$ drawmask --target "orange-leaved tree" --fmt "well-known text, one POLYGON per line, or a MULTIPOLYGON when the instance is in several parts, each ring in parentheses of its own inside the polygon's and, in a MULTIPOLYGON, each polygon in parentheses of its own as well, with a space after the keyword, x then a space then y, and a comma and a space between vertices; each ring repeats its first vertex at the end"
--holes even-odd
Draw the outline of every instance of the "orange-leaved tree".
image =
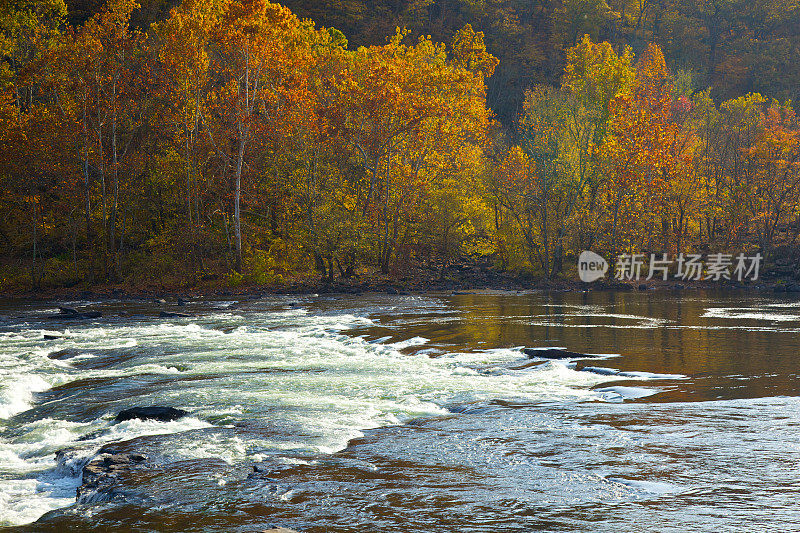
POLYGON ((612 118, 608 135, 599 149, 601 170, 605 178, 601 191, 606 214, 608 245, 613 253, 636 246, 643 250, 653 250, 659 238, 662 249, 666 249, 672 215, 670 209, 677 205, 686 205, 681 196, 694 194, 696 188, 692 184, 694 177, 691 164, 694 145, 693 136, 682 124, 685 114, 681 108, 683 100, 676 98, 675 90, 660 49, 652 44, 637 63, 635 87, 631 94, 618 97, 611 103, 612 118))

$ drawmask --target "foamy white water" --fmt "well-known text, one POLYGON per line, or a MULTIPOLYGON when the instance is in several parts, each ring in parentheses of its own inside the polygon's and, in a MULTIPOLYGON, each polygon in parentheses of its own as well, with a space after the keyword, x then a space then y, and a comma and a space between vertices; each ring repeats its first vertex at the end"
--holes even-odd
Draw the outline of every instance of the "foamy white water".
MULTIPOLYGON (((400 333, 419 324, 459 327, 468 319, 441 299, 422 297, 365 300, 361 306, 305 297, 299 300, 279 299, 243 304, 233 301, 188 306, 195 318, 158 319, 152 305, 130 311, 123 304, 113 304, 102 320, 64 324, 39 320, 45 308, 26 310, 24 319, 8 320, 0 334, 0 526, 33 522, 46 512, 73 504, 82 464, 104 445, 140 437, 156 437, 160 462, 213 459, 235 468, 267 460, 312 465, 318 455, 336 452, 371 429, 401 424, 413 419, 448 416, 465 406, 496 405, 499 399, 513 405, 550 403, 584 406, 603 401, 613 405, 671 390, 663 381, 688 381, 686 374, 647 371, 647 358, 637 370, 575 365, 574 361, 544 361, 534 365, 499 332, 477 325, 476 330, 491 341, 481 350, 482 339, 468 348, 435 340, 435 334, 400 333), (123 408, 163 404, 189 410, 190 416, 170 423, 131 421, 115 424, 113 418, 123 408), (65 448, 73 452, 58 464, 54 453, 65 448), (391 317, 390 329, 380 318, 391 317)), ((738 330, 787 333, 783 325, 765 327, 739 324, 739 319, 759 320, 762 312, 775 316, 790 316, 791 306, 705 309, 698 324, 596 304, 549 307, 552 312, 508 312, 501 317, 505 327, 553 329, 555 338, 541 346, 565 345, 564 331, 601 331, 609 335, 674 331, 680 332, 738 330)), ((612 487, 631 487, 644 493, 670 494, 670 487, 609 478, 612 487)), ((615 339, 601 348, 632 350, 615 339)), ((214 478, 214 486, 226 486, 226 478, 214 478)), ((635 346, 646 355, 647 344, 635 346)))
POLYGON ((24 322, 0 336, 0 416, 4 424, 0 447, 0 525, 29 523, 50 510, 72 504, 81 469, 56 465, 55 451, 79 447, 85 460, 103 445, 146 435, 171 434, 170 448, 164 452, 174 459, 215 458, 232 464, 282 452, 333 453, 368 429, 401 423, 414 418, 448 414, 447 406, 502 398, 534 400, 597 400, 605 397, 589 389, 608 378, 574 370, 560 363, 548 363, 533 369, 514 371, 504 367, 522 357, 519 348, 444 354, 438 358, 400 353, 405 348, 425 346, 424 336, 395 341, 391 336, 373 340, 341 334, 343 329, 372 325, 369 313, 381 310, 367 307, 360 316, 350 313, 313 314, 302 308, 258 310, 240 313, 233 309, 234 302, 225 302, 198 318, 165 321, 154 318, 76 323, 62 330, 46 329, 24 322), (120 409, 138 405, 171 405, 190 411, 191 416, 171 423, 131 421, 114 425, 113 418, 120 409), (203 431, 261 418, 279 426, 278 438, 267 432, 243 436, 203 431), (96 401, 97 395, 108 399, 75 419, 56 419, 38 414, 59 412, 59 405, 96 401), (62 335, 56 340, 44 340, 43 335, 62 335), (70 392, 78 381, 88 385, 70 392), (37 394, 57 388, 37 400, 37 394))

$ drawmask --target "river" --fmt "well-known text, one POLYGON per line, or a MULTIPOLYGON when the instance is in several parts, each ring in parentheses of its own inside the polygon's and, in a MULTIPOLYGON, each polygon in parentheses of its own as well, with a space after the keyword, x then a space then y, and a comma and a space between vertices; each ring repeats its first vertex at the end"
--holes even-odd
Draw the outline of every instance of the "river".
POLYGON ((44 318, 57 312, 56 304, 30 301, 0 301, 0 527, 18 532, 159 531, 256 532, 276 525, 311 533, 399 532, 648 531, 800 531, 800 303, 784 293, 665 291, 640 292, 431 294, 338 296, 318 295, 188 301, 185 307, 138 301, 59 302, 83 310, 101 310, 103 318, 81 321, 44 318), (75 502, 82 466, 102 447, 147 455, 147 461, 121 473, 112 501, 75 502), (170 422, 113 419, 121 409, 152 404, 188 410, 189 416, 170 422), (598 357, 557 361, 526 357, 521 348, 557 346, 598 357), (192 314, 189 318, 159 318, 160 309, 192 314))

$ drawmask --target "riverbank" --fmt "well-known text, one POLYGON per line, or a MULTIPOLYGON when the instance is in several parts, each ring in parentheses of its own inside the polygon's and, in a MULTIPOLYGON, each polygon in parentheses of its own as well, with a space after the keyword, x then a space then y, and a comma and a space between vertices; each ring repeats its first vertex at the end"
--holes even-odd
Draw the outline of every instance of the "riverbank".
POLYGON ((581 292, 610 290, 619 291, 663 290, 739 290, 800 293, 800 282, 794 261, 778 261, 774 264, 766 265, 757 280, 710 280, 652 279, 616 280, 611 276, 589 283, 582 282, 573 270, 551 280, 526 272, 503 271, 485 263, 468 261, 443 267, 413 268, 406 274, 386 274, 366 269, 349 278, 336 278, 332 281, 315 274, 298 274, 286 277, 284 281, 267 284, 250 284, 240 279, 234 284, 229 275, 207 275, 194 280, 167 279, 136 285, 129 282, 93 284, 81 283, 66 287, 51 286, 33 290, 28 287, 12 287, 0 292, 0 298, 45 300, 66 299, 70 300, 93 299, 159 299, 235 297, 255 297, 272 294, 335 294, 444 292, 463 293, 480 290, 581 292))
POLYGON ((767 293, 800 293, 800 283, 790 277, 778 276, 746 282, 731 281, 637 280, 624 281, 602 279, 588 284, 574 278, 536 279, 504 273, 477 273, 464 269, 456 276, 445 278, 402 278, 375 275, 330 281, 318 279, 299 279, 280 284, 227 286, 216 282, 203 282, 186 286, 149 285, 138 287, 122 284, 89 284, 76 287, 53 287, 37 290, 13 290, 0 294, 0 298, 9 299, 58 300, 118 299, 168 300, 172 299, 233 297, 250 298, 278 294, 361 294, 368 293, 407 294, 425 292, 450 292, 456 295, 485 290, 514 292, 527 291, 582 292, 597 291, 629 291, 734 290, 761 291, 767 293))

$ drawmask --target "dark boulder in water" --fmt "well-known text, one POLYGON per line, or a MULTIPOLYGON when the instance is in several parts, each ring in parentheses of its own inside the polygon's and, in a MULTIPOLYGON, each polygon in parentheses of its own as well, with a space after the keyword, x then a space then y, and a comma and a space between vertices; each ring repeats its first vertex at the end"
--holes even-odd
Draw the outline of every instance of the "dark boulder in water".
POLYGON ((44 340, 58 340, 63 338, 63 335, 44 334, 43 337, 44 340))
POLYGON ((133 419, 148 420, 155 420, 165 422, 174 421, 188 415, 188 412, 181 409, 177 409, 172 407, 150 406, 148 407, 136 407, 124 410, 119 413, 115 419, 116 422, 121 422, 133 419))
POLYGON ((59 306, 59 313, 48 317, 52 319, 69 319, 80 320, 98 318, 102 317, 102 313, 98 311, 80 312, 72 308, 59 306))
POLYGON ((192 315, 184 313, 174 312, 170 312, 162 311, 159 313, 159 317, 164 318, 187 318, 192 316, 192 315))
POLYGON ((594 358, 594 355, 580 353, 567 350, 560 348, 543 347, 541 348, 525 348, 521 351, 530 358, 561 359, 584 358, 594 358))
POLYGON ((80 503, 91 503, 109 501, 118 495, 116 488, 119 484, 118 474, 129 469, 134 465, 145 462, 147 457, 140 454, 125 454, 101 453, 84 466, 82 472, 82 484, 76 489, 76 501, 80 503))

